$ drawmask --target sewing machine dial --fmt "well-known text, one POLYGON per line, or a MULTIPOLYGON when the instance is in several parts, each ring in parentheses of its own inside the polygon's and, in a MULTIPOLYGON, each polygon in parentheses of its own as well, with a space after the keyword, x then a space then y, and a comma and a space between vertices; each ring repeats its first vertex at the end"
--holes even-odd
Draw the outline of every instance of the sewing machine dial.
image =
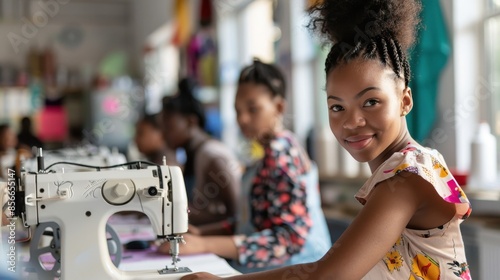
POLYGON ((135 194, 136 190, 135 185, 132 180, 128 179, 112 179, 114 180, 109 180, 104 183, 102 190, 102 195, 105 200, 109 203, 113 205, 122 205, 127 203, 132 200, 135 194))

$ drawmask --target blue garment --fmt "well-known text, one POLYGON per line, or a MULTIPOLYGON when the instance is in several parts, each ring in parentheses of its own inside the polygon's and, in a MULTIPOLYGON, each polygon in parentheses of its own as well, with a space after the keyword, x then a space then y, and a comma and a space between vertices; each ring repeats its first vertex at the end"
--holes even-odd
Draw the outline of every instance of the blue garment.
POLYGON ((422 0, 422 11, 421 16, 423 27, 419 31, 417 35, 417 43, 412 51, 410 62, 413 78, 410 84, 414 103, 412 110, 407 118, 408 127, 410 132, 414 139, 420 142, 426 139, 433 128, 436 117, 437 106, 436 105, 440 75, 446 63, 451 50, 450 44, 448 38, 446 25, 444 20, 439 1, 431 0, 422 0))
POLYGON ((308 173, 304 175, 307 186, 307 205, 309 213, 312 219, 313 224, 308 235, 307 240, 301 253, 292 256, 287 265, 310 262, 316 261, 325 255, 332 245, 330 235, 324 214, 321 207, 321 198, 318 183, 319 182, 317 165, 311 163, 311 169, 308 173))

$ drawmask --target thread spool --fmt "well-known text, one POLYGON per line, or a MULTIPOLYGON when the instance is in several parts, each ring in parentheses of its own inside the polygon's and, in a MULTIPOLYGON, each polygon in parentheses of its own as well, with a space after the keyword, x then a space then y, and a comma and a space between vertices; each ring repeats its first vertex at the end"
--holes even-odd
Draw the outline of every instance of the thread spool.
POLYGON ((498 172, 497 167, 496 139, 494 135, 491 134, 490 126, 485 121, 479 124, 477 132, 471 144, 471 162, 469 179, 467 183, 468 188, 473 189, 487 189, 500 188, 497 184, 497 176, 498 172))

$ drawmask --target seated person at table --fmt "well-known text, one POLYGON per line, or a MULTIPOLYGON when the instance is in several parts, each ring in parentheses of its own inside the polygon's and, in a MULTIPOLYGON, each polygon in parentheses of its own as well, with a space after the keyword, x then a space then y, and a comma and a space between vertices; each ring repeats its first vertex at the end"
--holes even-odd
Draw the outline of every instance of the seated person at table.
POLYGON ((18 141, 16 135, 10 126, 11 125, 5 124, 1 124, 0 127, 0 156, 5 156, 11 154, 11 155, 16 153, 16 148, 18 144, 18 141))
POLYGON ((172 150, 168 148, 162 134, 161 125, 159 124, 157 115, 144 115, 136 124, 135 142, 139 152, 149 161, 158 164, 163 164, 163 157, 166 156, 167 165, 176 165, 175 154, 172 150))
POLYGON ((174 149, 184 148, 186 155, 186 161, 183 167, 183 171, 190 211, 189 222, 198 228, 201 234, 207 233, 230 234, 234 231, 234 218, 236 214, 236 206, 241 177, 241 170, 240 165, 232 151, 221 142, 208 135, 204 130, 205 116, 202 104, 192 95, 195 89, 195 83, 188 79, 183 79, 179 84, 179 93, 172 97, 166 97, 163 101, 162 118, 162 126, 164 138, 169 148, 174 149))
MULTIPOLYGON (((292 132, 284 128, 282 120, 285 108, 285 82, 282 72, 275 66, 255 60, 252 64, 241 70, 235 102, 237 121, 244 136, 249 139, 256 139, 264 148, 264 156, 259 162, 257 168, 246 172, 250 178, 247 191, 243 188, 236 236, 208 236, 184 235, 186 244, 180 248, 182 254, 199 253, 213 253, 225 258, 235 260, 231 265, 241 272, 255 271, 290 264, 315 261, 324 255, 331 245, 330 237, 321 207, 318 190, 317 170, 292 132)), ((159 252, 168 253, 169 246, 166 242, 159 246, 159 252)))
POLYGON ((32 128, 32 122, 30 117, 26 116, 21 119, 20 124, 20 128, 19 132, 17 136, 19 144, 19 145, 23 145, 30 148, 31 149, 32 147, 43 148, 43 144, 41 140, 33 133, 32 128))
POLYGON ((30 148, 25 145, 19 145, 17 137, 15 133, 12 129, 9 124, 1 124, 0 127, 0 179, 7 180, 8 170, 10 168, 15 170, 15 176, 19 175, 21 164, 22 158, 28 158, 32 156, 30 148))

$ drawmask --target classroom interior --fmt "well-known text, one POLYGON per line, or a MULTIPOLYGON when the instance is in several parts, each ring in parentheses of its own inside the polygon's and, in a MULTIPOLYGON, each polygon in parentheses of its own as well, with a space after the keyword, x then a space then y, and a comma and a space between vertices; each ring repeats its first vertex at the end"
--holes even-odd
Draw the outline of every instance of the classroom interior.
MULTIPOLYGON (((239 130, 234 105, 239 70, 255 58, 278 65, 283 71, 287 82, 287 106, 283 121, 286 128, 295 134, 318 168, 321 204, 333 242, 341 235, 362 207, 353 196, 371 174, 367 163, 358 163, 338 144, 329 127, 325 91, 324 61, 329 50, 320 38, 307 29, 308 17, 306 10, 313 0, 19 0, 0 0, 0 86, 0 124, 7 124, 18 134, 25 116, 31 120, 33 134, 42 142, 44 152, 66 151, 68 162, 75 153, 97 153, 123 162, 143 159, 134 141, 136 122, 146 114, 158 114, 162 109, 162 99, 176 94, 179 80, 187 76, 198 81, 196 96, 203 104, 207 119, 207 132, 233 150, 243 167, 259 158, 262 152, 254 143, 245 139, 239 130)), ((423 24, 412 64, 414 83, 414 109, 407 117, 411 133, 421 144, 438 150, 446 160, 450 171, 462 186, 472 205, 472 216, 461 225, 472 277, 476 279, 497 279, 500 271, 500 146, 500 0, 441 0, 423 24), (494 178, 487 183, 471 180, 479 166, 487 166, 494 178), (483 136, 492 139, 496 150, 481 154, 479 145, 486 144, 483 136)), ((115 221, 116 230, 125 236, 132 234, 130 228, 123 225, 130 216, 115 221)), ((134 233, 148 237, 151 231, 142 227, 142 219, 134 233)), ((181 164, 186 156, 184 151, 178 149, 174 154, 181 164)), ((9 162, 1 164, 5 179, 9 162)), ((131 269, 141 269, 129 261, 131 269)))

